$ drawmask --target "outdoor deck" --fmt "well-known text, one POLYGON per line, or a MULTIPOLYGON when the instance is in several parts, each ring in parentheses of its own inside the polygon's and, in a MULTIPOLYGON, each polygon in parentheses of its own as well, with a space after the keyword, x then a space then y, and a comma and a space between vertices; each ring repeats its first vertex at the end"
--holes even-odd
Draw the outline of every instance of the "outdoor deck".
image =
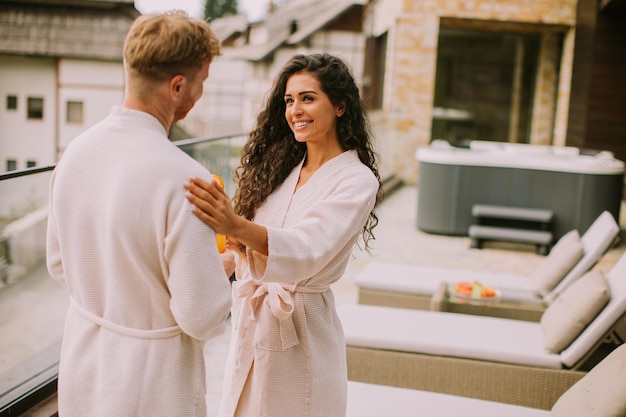
MULTIPOLYGON (((354 276, 372 259, 426 265, 452 267, 499 272, 510 272, 523 275, 530 274, 545 257, 536 253, 533 245, 498 242, 486 242, 481 249, 471 249, 469 237, 456 237, 428 234, 417 229, 417 201, 418 195, 416 186, 403 186, 390 194, 378 209, 379 224, 375 231, 376 240, 370 254, 356 250, 344 277, 333 286, 337 303, 356 303, 358 290, 354 283, 354 276)), ((227 333, 209 342, 206 347, 208 390, 207 396, 209 417, 216 416, 221 394, 225 360, 228 348, 230 333, 227 327, 227 333)), ((626 244, 621 243, 609 250, 596 267, 608 271, 626 249, 626 244)), ((626 229, 623 208, 620 223, 622 230, 626 229)))
MULTIPOLYGON (((415 186, 403 186, 389 194, 378 210, 379 224, 375 231, 376 238, 370 254, 356 250, 344 277, 332 287, 338 304, 357 303, 357 288, 354 284, 355 275, 371 260, 376 260, 471 269, 479 271, 508 272, 524 275, 534 270, 545 257, 536 253, 532 245, 497 242, 486 242, 482 249, 471 249, 469 237, 457 237, 429 234, 416 229, 418 191, 415 186)), ((0 305, 5 313, 21 306, 22 310, 29 306, 39 306, 31 311, 32 315, 42 314, 36 310, 42 309, 55 314, 46 314, 47 320, 58 322, 62 321, 67 297, 65 291, 51 279, 25 279, 0 292, 0 305)), ((206 348, 208 417, 216 417, 221 396, 225 362, 230 338, 230 322, 224 334, 208 342, 206 348)), ((18 319, 4 324, 7 334, 26 335, 22 330, 32 328, 27 311, 23 311, 18 319)), ((626 245, 622 242, 609 250, 596 267, 608 271, 626 249, 626 245)), ((20 349, 9 349, 10 354, 1 361, 5 364, 19 362, 21 357, 28 354, 29 343, 12 340, 12 344, 20 345, 20 349)), ((41 344, 43 336, 51 344, 60 337, 56 329, 51 335, 38 334, 36 338, 41 344)), ((620 223, 622 230, 626 229, 625 211, 622 207, 620 223)), ((31 410, 27 417, 39 417, 47 414, 31 410)), ((37 270, 37 274, 48 275, 43 266, 37 270)), ((43 328, 55 329, 59 327, 51 325, 43 328)), ((475 279, 481 280, 479 273, 475 279)), ((54 409, 55 404, 47 404, 54 409)))

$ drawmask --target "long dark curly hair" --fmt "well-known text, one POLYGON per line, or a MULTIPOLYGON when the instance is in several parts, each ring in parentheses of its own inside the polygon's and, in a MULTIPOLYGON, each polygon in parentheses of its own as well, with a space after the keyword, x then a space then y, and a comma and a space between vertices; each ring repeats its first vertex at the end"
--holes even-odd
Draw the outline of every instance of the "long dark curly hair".
MULTIPOLYGON (((285 116, 286 105, 284 99, 287 81, 293 75, 299 73, 308 73, 317 79, 322 89, 334 105, 345 102, 345 113, 337 121, 337 136, 341 145, 344 150, 356 150, 360 159, 373 173, 380 182, 380 178, 377 165, 377 156, 372 147, 370 122, 365 112, 358 88, 350 69, 341 59, 326 53, 306 55, 296 55, 291 58, 276 77, 264 107, 258 115, 255 129, 250 134, 242 152, 241 163, 235 173, 235 180, 238 186, 233 199, 235 211, 249 220, 254 218, 256 211, 302 160, 306 152, 306 143, 297 142, 285 116)), ((363 227, 362 234, 365 248, 369 250, 369 241, 375 237, 372 231, 379 221, 373 209, 363 227)), ((382 188, 379 184, 375 208, 382 200, 383 194, 382 188)))

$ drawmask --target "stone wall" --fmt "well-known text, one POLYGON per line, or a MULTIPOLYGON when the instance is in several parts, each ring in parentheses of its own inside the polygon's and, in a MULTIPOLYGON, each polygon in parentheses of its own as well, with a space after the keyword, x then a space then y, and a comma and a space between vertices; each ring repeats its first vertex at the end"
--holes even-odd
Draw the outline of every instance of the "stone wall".
MULTIPOLYGON (((383 108, 372 115, 379 141, 384 169, 392 171, 408 183, 417 183, 418 170, 415 154, 417 149, 430 143, 432 113, 435 87, 438 37, 442 18, 449 24, 458 24, 462 27, 497 31, 520 30, 546 34, 543 46, 549 48, 553 47, 553 40, 547 35, 557 30, 566 35, 574 28, 576 20, 576 0, 436 0, 403 0, 400 7, 397 0, 370 0, 367 18, 372 20, 371 27, 379 34, 387 31, 388 37, 383 108), (398 14, 393 18, 389 16, 389 9, 398 14)), ((540 59, 542 82, 538 83, 539 93, 537 105, 542 109, 551 108, 550 116, 547 120, 544 112, 538 111, 533 124, 537 143, 547 144, 554 142, 554 132, 562 132, 567 121, 565 116, 568 86, 558 82, 558 73, 567 74, 567 68, 571 67, 571 42, 564 42, 565 49, 557 59, 561 61, 561 68, 555 68, 549 58, 554 49, 544 49, 540 59), (552 88, 559 106, 543 101, 552 88)))

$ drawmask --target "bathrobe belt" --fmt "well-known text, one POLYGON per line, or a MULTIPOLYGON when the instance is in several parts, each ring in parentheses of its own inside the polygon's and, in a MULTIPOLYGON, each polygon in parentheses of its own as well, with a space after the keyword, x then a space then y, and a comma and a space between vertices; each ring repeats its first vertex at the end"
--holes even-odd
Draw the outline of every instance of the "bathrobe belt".
POLYGON ((257 313, 266 299, 272 315, 278 320, 279 324, 281 340, 283 349, 289 349, 299 344, 299 342, 293 319, 294 303, 292 294, 297 292, 304 293, 322 293, 328 290, 329 286, 318 287, 310 286, 301 286, 290 284, 289 288, 285 288, 283 284, 273 283, 264 283, 250 279, 242 282, 236 288, 236 293, 237 297, 248 300, 250 311, 250 317, 251 321, 256 321, 257 317, 257 313))
POLYGON ((162 339, 174 337, 182 333, 182 329, 177 325, 165 328, 148 330, 131 328, 109 321, 85 309, 72 299, 70 301, 70 307, 80 314, 86 319, 99 326, 106 329, 124 336, 142 339, 162 339))

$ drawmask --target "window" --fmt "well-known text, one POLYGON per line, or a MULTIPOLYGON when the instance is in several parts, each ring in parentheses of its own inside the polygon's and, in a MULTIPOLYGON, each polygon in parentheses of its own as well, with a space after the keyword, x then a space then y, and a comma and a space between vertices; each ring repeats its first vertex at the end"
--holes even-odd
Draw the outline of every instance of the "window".
MULTIPOLYGON (((2 309, 2 322, 0 335, 0 416, 44 415, 45 409, 33 414, 29 409, 42 400, 53 394, 56 389, 56 378, 65 312, 68 304, 67 292, 50 277, 46 270, 45 262, 47 207, 47 194, 52 170, 48 167, 44 172, 15 170, 0 176, 0 280, 3 287, 0 291, 0 305, 2 309)), ((50 415, 54 412, 50 410, 46 415, 50 415)))
POLYGON ((28 107, 28 111, 27 115, 28 119, 34 119, 39 120, 43 119, 43 106, 44 102, 43 98, 29 97, 27 101, 28 107))
POLYGON ((67 101, 66 111, 67 111, 66 119, 67 123, 83 124, 83 101, 67 101))
POLYGON ((14 159, 8 159, 6 165, 6 171, 13 171, 17 169, 17 161, 14 159))
POLYGON ((536 75, 538 71, 541 36, 537 33, 513 33, 442 27, 439 36, 431 138, 443 139, 455 144, 463 144, 473 140, 481 140, 526 143, 531 143, 533 108, 538 100, 535 96, 536 75))
POLYGON ((26 163, 27 168, 29 168, 36 167, 37 165, 36 161, 32 160, 28 160, 26 163))
POLYGON ((372 64, 370 65, 365 65, 364 72, 364 98, 370 109, 381 109, 383 106, 384 86, 387 43, 387 32, 377 37, 368 38, 366 42, 366 57, 365 62, 372 64))
POLYGON ((6 100, 6 106, 7 110, 16 110, 17 108, 17 96, 13 95, 7 95, 6 100))

